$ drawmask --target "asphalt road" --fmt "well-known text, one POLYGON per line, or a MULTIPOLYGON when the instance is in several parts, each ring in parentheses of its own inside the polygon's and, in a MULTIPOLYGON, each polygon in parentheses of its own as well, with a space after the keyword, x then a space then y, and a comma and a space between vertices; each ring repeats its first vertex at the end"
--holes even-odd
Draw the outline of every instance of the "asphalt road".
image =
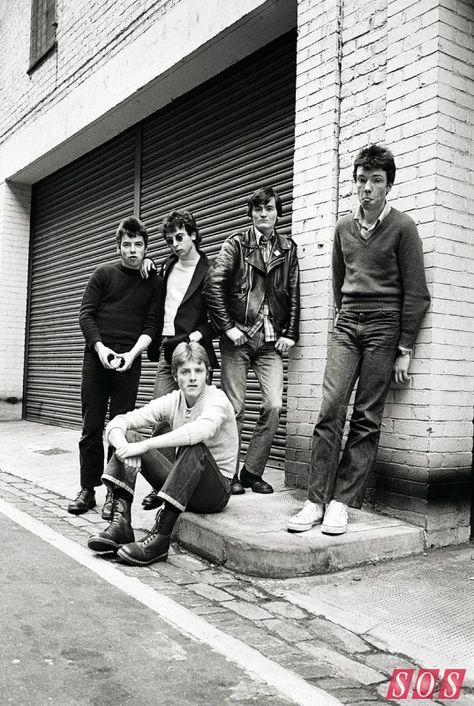
POLYGON ((266 684, 256 682, 241 669, 207 646, 179 632, 165 622, 154 612, 43 540, 0 514, 0 530, 2 538, 1 573, 0 703, 21 706, 54 704, 59 706, 86 705, 96 706, 147 705, 182 706, 248 704, 279 706, 290 702, 266 684))

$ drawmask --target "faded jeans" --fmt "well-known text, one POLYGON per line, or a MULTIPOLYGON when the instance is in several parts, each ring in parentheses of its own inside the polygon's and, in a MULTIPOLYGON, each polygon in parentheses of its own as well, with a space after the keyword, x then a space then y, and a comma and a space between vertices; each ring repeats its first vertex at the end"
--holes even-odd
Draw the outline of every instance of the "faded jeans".
POLYGON ((336 322, 324 374, 322 401, 319 417, 314 429, 308 495, 309 501, 326 503, 334 499, 356 508, 361 508, 369 476, 376 459, 384 406, 390 383, 400 333, 400 316, 397 311, 379 311, 360 313, 341 311, 336 322), (349 432, 341 459, 340 452, 349 401, 357 378, 357 385, 349 432))
MULTIPOLYGON (((172 504, 181 511, 187 510, 198 513, 214 513, 222 511, 227 504, 231 495, 230 479, 226 478, 219 469, 212 454, 204 443, 181 447, 173 464, 157 449, 152 449, 141 455, 141 473, 154 489, 159 491, 157 496, 172 504)), ((104 485, 118 485, 134 496, 137 472, 127 469, 114 453, 106 468, 103 477, 104 485)), ((128 442, 142 441, 144 437, 137 432, 129 431, 126 435, 128 442)))
POLYGON ((262 330, 242 345, 236 348, 224 333, 220 342, 221 356, 221 386, 234 408, 240 440, 244 421, 246 384, 249 368, 252 368, 259 382, 262 393, 262 406, 248 448, 245 460, 245 467, 249 472, 259 476, 263 475, 274 437, 278 427, 282 404, 283 386, 283 364, 281 355, 274 348, 275 342, 265 342, 262 330))

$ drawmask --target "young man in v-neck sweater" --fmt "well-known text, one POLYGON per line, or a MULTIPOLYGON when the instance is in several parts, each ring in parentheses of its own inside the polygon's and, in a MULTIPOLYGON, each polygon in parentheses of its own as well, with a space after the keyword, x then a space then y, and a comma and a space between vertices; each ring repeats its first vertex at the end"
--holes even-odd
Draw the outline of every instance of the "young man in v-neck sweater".
POLYGON ((320 523, 324 534, 336 535, 346 532, 348 517, 347 507, 361 508, 369 475, 376 459, 384 406, 392 375, 397 383, 407 383, 410 359, 415 340, 430 300, 425 277, 422 246, 415 223, 410 217, 387 204, 386 198, 394 182, 396 168, 392 152, 380 145, 370 145, 360 151, 355 160, 353 174, 360 206, 353 213, 340 218, 336 226, 332 260, 333 290, 337 314, 323 382, 323 396, 320 413, 314 431, 307 501, 300 512, 288 521, 288 530, 295 532, 305 531, 320 523), (356 381, 357 385, 349 432, 341 459, 340 452, 348 405, 356 381))

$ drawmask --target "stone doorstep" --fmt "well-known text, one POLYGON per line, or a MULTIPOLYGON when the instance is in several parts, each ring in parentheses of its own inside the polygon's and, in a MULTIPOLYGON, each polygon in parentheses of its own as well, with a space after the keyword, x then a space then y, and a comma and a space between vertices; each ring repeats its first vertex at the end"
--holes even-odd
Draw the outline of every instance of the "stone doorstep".
POLYGON ((187 549, 216 563, 245 574, 269 578, 288 578, 307 575, 327 573, 363 564, 421 553, 425 550, 423 530, 398 520, 362 510, 350 510, 350 522, 345 535, 331 537, 322 534, 319 526, 303 533, 289 533, 286 529, 286 521, 299 510, 306 496, 304 491, 295 489, 285 489, 276 491, 273 495, 259 495, 247 492, 244 496, 233 496, 223 513, 203 515, 188 513, 182 516, 175 531, 174 539, 187 549))

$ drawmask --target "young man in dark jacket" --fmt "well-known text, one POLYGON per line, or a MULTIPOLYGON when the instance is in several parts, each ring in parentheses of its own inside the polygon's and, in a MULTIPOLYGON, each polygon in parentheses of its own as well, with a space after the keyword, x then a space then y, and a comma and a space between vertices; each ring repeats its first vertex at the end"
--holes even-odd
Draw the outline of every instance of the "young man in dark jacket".
POLYGON ((348 507, 361 508, 368 478, 376 459, 384 406, 392 374, 398 383, 407 382, 411 353, 424 315, 430 300, 425 278, 422 244, 414 221, 407 215, 390 206, 385 200, 394 182, 396 169, 392 152, 380 145, 371 145, 360 151, 355 160, 353 174, 360 205, 355 211, 340 218, 336 226, 332 264, 334 301, 338 312, 324 375, 321 410, 314 431, 307 501, 300 512, 289 520, 287 529, 294 532, 305 531, 320 523, 324 534, 339 535, 346 531, 348 520, 348 507), (355 384, 356 390, 349 432, 341 458, 340 453, 348 405, 355 384))
POLYGON ((283 388, 283 368, 282 355, 288 352, 298 340, 300 303, 299 292, 299 272, 296 245, 291 238, 277 232, 275 227, 282 210, 281 199, 272 187, 257 189, 248 200, 247 214, 252 220, 252 225, 247 231, 234 234, 225 241, 219 254, 207 274, 203 292, 213 325, 221 331, 221 386, 233 404, 240 434, 243 426, 246 383, 249 367, 253 369, 259 381, 263 397, 262 409, 252 435, 240 477, 236 472, 232 485, 233 494, 244 493, 247 486, 257 493, 272 493, 274 488, 262 478, 280 416, 283 388))
MULTIPOLYGON (((155 382, 153 397, 157 398, 177 389, 177 382, 171 371, 171 355, 180 342, 198 342, 205 348, 212 368, 216 368, 218 364, 211 340, 216 333, 208 318, 207 307, 202 295, 203 282, 209 266, 209 262, 205 254, 200 251, 201 238, 193 213, 183 210, 176 210, 167 215, 162 222, 160 230, 171 251, 171 255, 161 267, 160 274, 163 278, 164 286, 163 308, 160 318, 162 326, 155 341, 148 348, 148 357, 152 360, 159 360, 155 382)), ((152 491, 142 502, 144 508, 150 510, 159 506, 160 502, 156 492, 152 491)), ((165 422, 154 428, 154 434, 161 434, 169 430, 165 422)), ((174 459, 174 449, 166 449, 163 453, 171 463, 174 459)))
MULTIPOLYGON (((100 486, 104 465, 103 431, 107 410, 110 402, 110 417, 132 410, 135 405, 141 370, 141 354, 148 346, 157 333, 161 308, 162 279, 154 273, 146 280, 140 276, 140 268, 146 253, 148 236, 145 226, 137 218, 129 217, 120 222, 116 236, 117 251, 120 256, 120 263, 100 265, 93 273, 84 293, 80 310, 79 323, 86 342, 82 372, 81 393, 83 424, 82 436, 79 443, 81 488, 74 501, 69 504, 68 511, 73 514, 82 514, 95 506, 95 487, 100 486)), ((109 493, 101 515, 104 519, 111 520, 112 502, 109 493)))

